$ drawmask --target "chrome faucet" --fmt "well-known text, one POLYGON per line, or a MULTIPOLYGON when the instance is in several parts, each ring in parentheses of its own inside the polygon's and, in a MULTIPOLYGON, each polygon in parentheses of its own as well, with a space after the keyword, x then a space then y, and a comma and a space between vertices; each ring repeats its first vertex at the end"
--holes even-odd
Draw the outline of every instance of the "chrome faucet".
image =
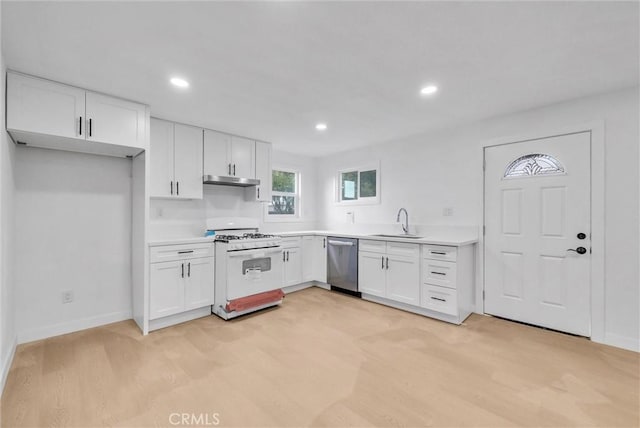
POLYGON ((402 228, 405 234, 409 234, 409 224, 408 213, 406 209, 404 208, 400 208, 397 215, 397 222, 400 222, 400 216, 403 211, 405 214, 405 222, 406 223, 402 224, 402 228))

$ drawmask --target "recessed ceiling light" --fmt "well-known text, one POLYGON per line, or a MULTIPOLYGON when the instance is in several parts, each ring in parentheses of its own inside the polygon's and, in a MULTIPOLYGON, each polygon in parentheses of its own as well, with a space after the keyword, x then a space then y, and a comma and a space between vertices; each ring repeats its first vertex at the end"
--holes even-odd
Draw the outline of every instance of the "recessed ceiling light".
POLYGON ((322 131, 326 130, 327 129, 327 125, 324 123, 318 123, 315 127, 317 130, 322 131))
POLYGON ((174 85, 181 88, 185 88, 189 87, 189 83, 186 80, 176 77, 170 79, 170 82, 174 85))
POLYGON ((438 91, 438 87, 434 85, 429 85, 424 87, 423 87, 420 92, 423 95, 430 95, 435 93, 438 91))

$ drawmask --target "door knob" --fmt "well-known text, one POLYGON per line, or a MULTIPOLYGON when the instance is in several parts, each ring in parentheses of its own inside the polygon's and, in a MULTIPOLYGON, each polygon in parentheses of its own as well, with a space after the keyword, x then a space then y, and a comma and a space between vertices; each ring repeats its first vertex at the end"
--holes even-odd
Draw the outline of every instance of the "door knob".
POLYGON ((570 251, 575 252, 582 255, 583 253, 584 255, 587 251, 588 250, 584 247, 579 247, 575 249, 567 249, 567 251, 570 251))

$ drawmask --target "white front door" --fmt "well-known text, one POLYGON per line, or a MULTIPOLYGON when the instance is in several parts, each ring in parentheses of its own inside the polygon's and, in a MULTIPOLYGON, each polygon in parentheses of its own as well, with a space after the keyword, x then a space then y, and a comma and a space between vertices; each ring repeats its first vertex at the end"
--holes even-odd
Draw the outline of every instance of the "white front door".
POLYGON ((485 313, 583 336, 590 336, 590 162, 591 132, 583 132, 574 134, 552 137, 485 148, 485 292, 485 313))

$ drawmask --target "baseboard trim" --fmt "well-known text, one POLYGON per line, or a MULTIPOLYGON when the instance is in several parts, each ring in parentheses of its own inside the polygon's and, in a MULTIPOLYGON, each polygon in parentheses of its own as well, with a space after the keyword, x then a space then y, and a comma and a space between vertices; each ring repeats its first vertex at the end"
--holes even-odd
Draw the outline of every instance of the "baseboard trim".
POLYGON ((132 315, 131 311, 124 311, 120 312, 114 312, 96 316, 75 320, 60 323, 44 327, 26 330, 18 333, 18 343, 21 344, 56 336, 75 332, 116 322, 132 319, 132 315))
POLYGON ((149 321, 149 332, 179 324, 207 316, 213 316, 210 305, 205 307, 199 308, 185 312, 165 317, 152 320, 149 321))
POLYGON ((636 352, 640 352, 640 340, 632 338, 611 333, 606 333, 603 342, 604 344, 636 352))
POLYGON ((285 287, 282 288, 283 292, 286 294, 292 293, 298 291, 309 288, 313 286, 313 282, 304 282, 306 283, 301 283, 296 285, 285 287))
POLYGON ((3 393, 6 382, 15 354, 17 347, 18 341, 16 336, 13 341, 11 345, 11 349, 7 356, 6 360, 2 362, 0 377, 0 399, 3 393))

